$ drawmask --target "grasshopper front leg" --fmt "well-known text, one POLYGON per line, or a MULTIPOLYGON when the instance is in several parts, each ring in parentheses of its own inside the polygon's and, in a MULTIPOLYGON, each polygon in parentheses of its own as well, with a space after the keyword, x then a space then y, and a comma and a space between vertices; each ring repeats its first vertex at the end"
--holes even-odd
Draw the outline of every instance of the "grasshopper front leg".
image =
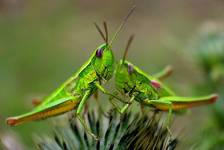
POLYGON ((102 92, 105 94, 115 98, 116 99, 123 103, 128 103, 130 102, 125 101, 113 94, 109 92, 97 82, 95 82, 96 87, 102 92))
POLYGON ((92 132, 90 128, 89 128, 84 120, 81 115, 82 110, 84 106, 84 105, 86 102, 89 96, 91 95, 91 91, 86 91, 86 92, 83 97, 80 103, 79 104, 78 109, 77 107, 76 115, 80 122, 83 126, 85 131, 96 140, 98 140, 97 136, 93 133, 92 132))
POLYGON ((121 108, 115 103, 111 100, 114 100, 111 98, 109 99, 112 104, 115 108, 120 114, 124 114, 127 110, 128 108, 133 102, 135 98, 135 96, 131 97, 131 98, 128 104, 126 104, 121 108))

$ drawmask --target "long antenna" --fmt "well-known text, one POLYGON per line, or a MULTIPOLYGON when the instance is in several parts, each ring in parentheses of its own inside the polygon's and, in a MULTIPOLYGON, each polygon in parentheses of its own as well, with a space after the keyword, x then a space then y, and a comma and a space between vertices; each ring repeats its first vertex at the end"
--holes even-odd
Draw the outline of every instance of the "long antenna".
POLYGON ((97 24, 98 23, 94 23, 95 26, 103 39, 107 44, 107 41, 103 33, 100 28, 97 24))
POLYGON ((124 54, 122 59, 122 63, 123 65, 126 58, 127 54, 127 53, 132 42, 134 37, 134 34, 132 34, 129 38, 129 39, 126 46, 124 54))
POLYGON ((103 23, 105 32, 105 36, 106 44, 108 44, 108 34, 107 23, 104 21, 103 23))
POLYGON ((111 46, 114 40, 122 29, 130 16, 132 14, 136 7, 134 4, 133 6, 130 10, 127 15, 122 22, 113 36, 111 41, 110 44, 111 46))

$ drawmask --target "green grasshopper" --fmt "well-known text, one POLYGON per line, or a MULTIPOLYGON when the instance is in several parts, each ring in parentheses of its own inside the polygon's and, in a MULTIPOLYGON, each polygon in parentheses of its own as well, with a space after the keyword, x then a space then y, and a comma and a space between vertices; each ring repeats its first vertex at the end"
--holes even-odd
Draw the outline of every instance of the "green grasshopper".
POLYGON ((10 117, 6 119, 6 124, 13 126, 24 123, 30 121, 43 119, 61 114, 72 110, 76 110, 76 115, 86 131, 94 138, 97 139, 97 138, 91 131, 87 126, 84 120, 81 115, 82 110, 88 98, 92 95, 99 90, 106 94, 115 98, 122 101, 122 99, 120 99, 116 96, 110 93, 100 85, 107 81, 111 78, 114 72, 115 66, 113 53, 111 47, 113 41, 121 30, 129 17, 135 8, 134 6, 130 11, 117 30, 114 35, 110 43, 108 43, 108 35, 107 26, 105 22, 103 23, 105 32, 105 36, 97 24, 95 23, 97 29, 105 42, 105 43, 99 46, 93 53, 87 62, 73 75, 49 96, 44 99, 40 104, 31 111, 22 115, 14 117, 10 117))
POLYGON ((149 75, 128 61, 127 62, 126 57, 128 50, 134 36, 131 36, 126 47, 123 57, 120 61, 115 70, 115 84, 118 94, 126 95, 130 98, 129 103, 126 104, 121 108, 114 102, 112 97, 110 97, 110 101, 114 106, 116 110, 122 114, 125 113, 128 108, 133 102, 134 100, 140 103, 141 105, 155 108, 157 110, 164 111, 168 111, 168 124, 169 124, 172 112, 172 110, 177 111, 182 111, 188 108, 195 106, 199 106, 201 105, 214 103, 217 99, 219 95, 213 94, 207 96, 197 97, 181 97, 177 96, 173 91, 160 81, 169 76, 172 70, 170 68, 166 69, 154 76, 149 75))

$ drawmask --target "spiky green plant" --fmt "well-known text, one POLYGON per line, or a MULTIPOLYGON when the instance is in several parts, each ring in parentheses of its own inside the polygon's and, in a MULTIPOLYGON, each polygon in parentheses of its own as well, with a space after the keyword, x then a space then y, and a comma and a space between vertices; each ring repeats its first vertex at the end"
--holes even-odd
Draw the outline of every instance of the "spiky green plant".
POLYGON ((153 149, 170 150, 175 149, 177 143, 177 139, 172 139, 168 133, 167 129, 162 125, 162 120, 154 114, 150 117, 146 115, 141 116, 140 113, 136 113, 130 112, 122 116, 118 115, 115 111, 111 111, 109 117, 101 116, 103 115, 97 116, 97 112, 93 111, 90 113, 86 114, 86 119, 91 129, 94 133, 100 137, 100 140, 96 141, 94 140, 85 133, 80 125, 73 116, 69 120, 63 127, 55 124, 54 129, 54 135, 50 137, 45 137, 44 140, 40 140, 37 144, 38 148, 42 150, 66 150, 85 149, 96 150, 94 149, 103 150, 115 150, 134 149, 149 150, 153 149))

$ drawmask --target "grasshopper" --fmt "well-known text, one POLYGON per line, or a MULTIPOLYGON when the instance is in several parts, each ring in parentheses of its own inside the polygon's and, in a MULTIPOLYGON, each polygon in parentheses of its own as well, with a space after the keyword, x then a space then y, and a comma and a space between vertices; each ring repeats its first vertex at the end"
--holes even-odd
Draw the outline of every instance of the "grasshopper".
POLYGON ((218 94, 212 94, 207 96, 195 97, 182 97, 178 96, 169 88, 164 84, 161 81, 170 75, 172 71, 171 68, 164 69, 163 71, 159 73, 154 76, 149 75, 136 66, 130 62, 126 60, 127 53, 130 45, 133 39, 133 34, 129 39, 122 60, 120 60, 115 70, 115 85, 117 90, 116 94, 128 95, 129 99, 130 97, 129 103, 125 104, 122 108, 120 107, 114 102, 112 97, 110 97, 110 101, 114 106, 117 111, 122 114, 125 113, 128 108, 133 102, 134 100, 138 102, 144 106, 148 106, 160 111, 168 111, 168 118, 167 123, 169 124, 171 117, 172 111, 182 111, 192 107, 197 106, 214 103, 218 98, 218 94))
POLYGON ((109 80, 112 76, 114 72, 115 66, 113 53, 111 48, 113 40, 115 39, 127 21, 127 20, 135 8, 133 7, 118 28, 113 37, 110 43, 108 43, 108 34, 106 22, 103 23, 105 33, 104 35, 102 31, 99 26, 95 23, 96 28, 102 37, 105 43, 99 46, 93 53, 87 62, 73 75, 49 96, 44 99, 41 103, 35 102, 39 105, 31 111, 22 115, 7 118, 6 121, 7 124, 13 126, 24 123, 29 121, 45 119, 46 118, 62 114, 69 111, 74 110, 77 117, 87 133, 97 140, 97 136, 93 134, 89 127, 87 125, 83 118, 81 117, 81 113, 85 104, 89 97, 95 93, 99 90, 106 94, 115 98, 122 101, 122 99, 120 99, 116 96, 108 92, 101 84, 109 80))

